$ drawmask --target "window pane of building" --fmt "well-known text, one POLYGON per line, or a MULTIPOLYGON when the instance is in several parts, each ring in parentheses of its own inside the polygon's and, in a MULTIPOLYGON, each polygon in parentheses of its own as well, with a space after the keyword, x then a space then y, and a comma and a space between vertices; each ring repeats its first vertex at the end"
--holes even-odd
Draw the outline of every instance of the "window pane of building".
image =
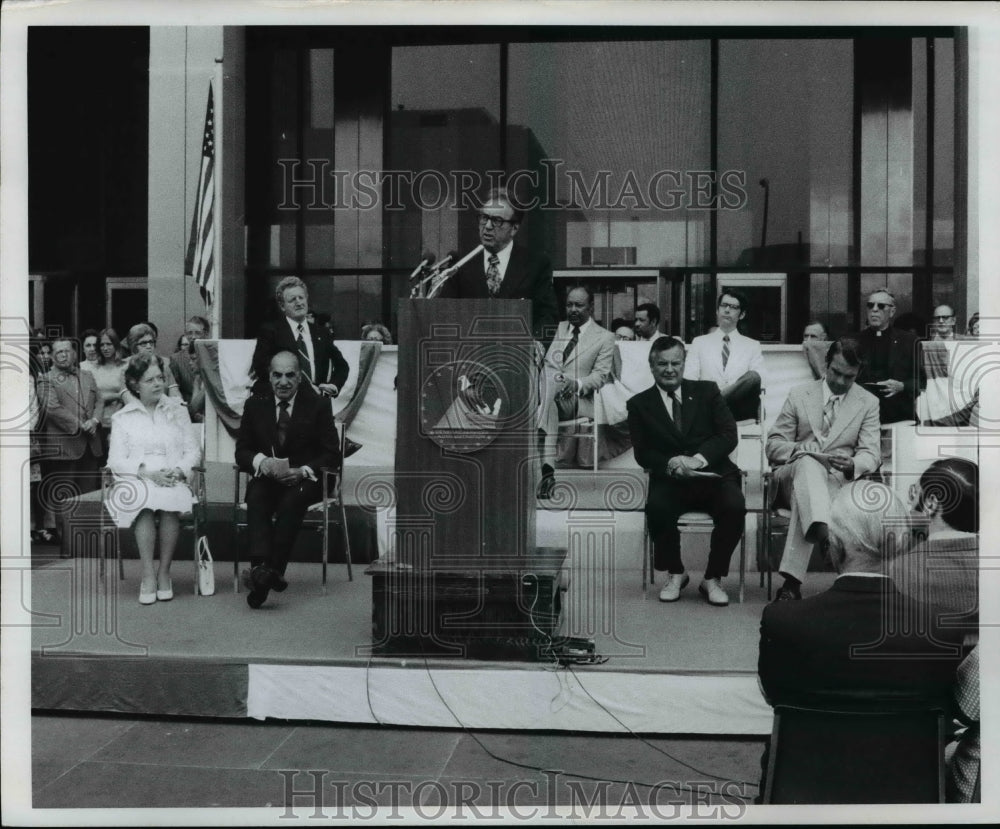
POLYGON ((530 245, 548 252, 556 267, 635 265, 649 267, 701 265, 709 261, 710 49, 708 40, 593 43, 512 43, 509 48, 507 171, 521 171, 521 189, 540 201, 521 231, 530 245))
POLYGON ((853 81, 853 48, 851 40, 780 40, 722 40, 719 45, 718 162, 719 171, 737 171, 745 177, 747 201, 737 209, 720 209, 718 216, 718 264, 774 268, 798 265, 832 266, 849 263, 852 221, 853 81))
POLYGON ((933 265, 954 265, 954 212, 955 208, 954 175, 955 132, 954 69, 954 40, 949 38, 937 38, 933 40, 934 56, 934 100, 935 112, 933 140, 934 144, 934 189, 933 242, 934 254, 933 265))
POLYGON ((422 251, 432 251, 441 259, 449 249, 465 254, 479 243, 473 212, 463 207, 462 193, 474 194, 483 190, 490 171, 500 171, 500 44, 465 45, 398 47, 392 49, 391 85, 387 151, 388 170, 400 172, 391 183, 392 193, 383 189, 388 267, 413 267, 421 260, 422 251))

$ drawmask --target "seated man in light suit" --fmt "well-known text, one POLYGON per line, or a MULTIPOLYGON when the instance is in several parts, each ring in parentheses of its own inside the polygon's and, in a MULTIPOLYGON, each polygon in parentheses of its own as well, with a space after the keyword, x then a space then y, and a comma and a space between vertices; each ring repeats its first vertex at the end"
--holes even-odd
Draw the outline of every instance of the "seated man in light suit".
POLYGON ((805 577, 813 544, 825 544, 828 534, 831 499, 845 482, 875 471, 881 463, 878 400, 854 382, 863 365, 859 344, 854 338, 842 337, 832 343, 827 354, 827 371, 825 379, 810 382, 791 391, 767 438, 766 454, 783 501, 791 505, 791 519, 779 571, 786 581, 777 593, 776 601, 801 598, 800 586, 805 577))
POLYGON ((724 288, 717 301, 717 328, 714 332, 694 338, 686 358, 684 378, 690 380, 715 381, 736 421, 756 418, 759 410, 759 400, 763 379, 763 355, 759 342, 743 335, 737 329, 738 323, 745 318, 747 311, 747 299, 742 293, 724 288))
POLYGON ((592 320, 593 300, 588 288, 576 287, 569 291, 566 302, 567 320, 559 323, 556 335, 548 349, 545 358, 539 428, 544 433, 542 457, 542 475, 537 494, 540 499, 550 499, 554 486, 554 473, 559 421, 579 417, 592 417, 594 413, 593 396, 611 378, 615 349, 614 335, 592 320))

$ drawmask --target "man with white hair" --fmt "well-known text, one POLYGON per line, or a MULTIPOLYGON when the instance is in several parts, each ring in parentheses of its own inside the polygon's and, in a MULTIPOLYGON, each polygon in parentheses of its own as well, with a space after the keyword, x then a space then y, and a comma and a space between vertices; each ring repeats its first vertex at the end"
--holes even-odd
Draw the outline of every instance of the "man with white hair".
POLYGON ((961 651, 957 634, 938 622, 939 610, 904 597, 887 574, 887 561, 896 553, 909 528, 907 511, 887 486, 864 479, 844 486, 832 502, 828 544, 829 555, 839 575, 829 590, 800 601, 773 603, 763 609, 758 668, 762 690, 772 704, 799 704, 906 699, 931 702, 948 699, 961 651))

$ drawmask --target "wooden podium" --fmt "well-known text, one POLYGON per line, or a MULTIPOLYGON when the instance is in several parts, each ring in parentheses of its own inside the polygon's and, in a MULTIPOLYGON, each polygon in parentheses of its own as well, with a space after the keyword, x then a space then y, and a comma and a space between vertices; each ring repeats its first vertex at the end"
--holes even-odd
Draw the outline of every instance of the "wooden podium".
POLYGON ((400 301, 396 464, 395 468, 396 518, 392 531, 396 565, 373 572, 374 650, 381 655, 418 651, 490 658, 533 658, 558 625, 560 573, 565 551, 535 549, 535 492, 539 473, 537 372, 529 300, 484 299, 410 299, 400 301))

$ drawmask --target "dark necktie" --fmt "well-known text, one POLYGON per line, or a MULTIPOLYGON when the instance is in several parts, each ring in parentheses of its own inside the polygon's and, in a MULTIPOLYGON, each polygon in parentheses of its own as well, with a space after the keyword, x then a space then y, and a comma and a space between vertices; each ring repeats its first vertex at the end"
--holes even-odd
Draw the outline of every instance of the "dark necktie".
POLYGON ((577 344, 579 339, 580 327, 578 326, 573 326, 572 336, 571 338, 565 347, 563 353, 563 365, 567 361, 577 344))
POLYGON ((724 370, 726 368, 730 354, 730 348, 729 344, 730 340, 729 335, 724 335, 723 339, 722 356, 722 365, 724 370))
POLYGON ((298 323, 298 336, 296 342, 297 349, 300 361, 300 367, 310 381, 313 380, 312 364, 310 360, 304 337, 304 327, 302 323, 298 323))
POLYGON ((277 427, 278 445, 280 449, 283 449, 286 443, 288 428, 290 421, 290 416, 288 411, 289 403, 286 399, 278 402, 279 412, 277 422, 277 427))
POLYGON ((499 258, 495 253, 489 256, 489 266, 486 275, 488 288, 490 295, 494 297, 498 294, 502 280, 499 271, 499 258))
POLYGON ((682 431, 682 412, 681 393, 678 389, 672 396, 673 420, 678 431, 682 431))

